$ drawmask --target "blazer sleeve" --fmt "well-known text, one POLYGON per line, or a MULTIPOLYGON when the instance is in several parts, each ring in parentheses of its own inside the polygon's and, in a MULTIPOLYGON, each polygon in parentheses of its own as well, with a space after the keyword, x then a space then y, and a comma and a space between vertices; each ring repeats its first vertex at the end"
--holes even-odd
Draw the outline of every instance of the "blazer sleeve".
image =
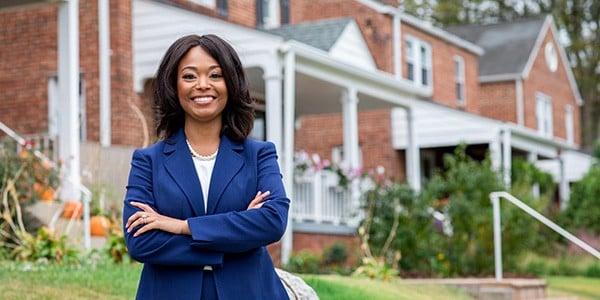
MULTIPOLYGON (((199 249, 230 253, 239 253, 262 247, 277 241, 282 237, 287 225, 289 201, 286 195, 277 159, 275 147, 272 143, 268 142, 258 149, 257 160, 257 177, 258 191, 271 191, 262 208, 239 211, 235 211, 190 218, 188 222, 193 239, 192 244, 199 249)), ((221 199, 226 202, 229 199, 221 199)))
POLYGON ((191 245, 192 239, 187 235, 173 234, 158 230, 152 230, 134 238, 135 229, 128 233, 124 226, 128 218, 140 209, 129 205, 131 201, 146 203, 156 210, 155 200, 153 194, 152 161, 149 155, 142 154, 141 150, 136 150, 133 155, 125 199, 124 201, 123 222, 123 227, 126 244, 131 257, 139 262, 161 265, 199 266, 208 265, 220 266, 223 261, 223 253, 207 250, 199 249, 191 245))

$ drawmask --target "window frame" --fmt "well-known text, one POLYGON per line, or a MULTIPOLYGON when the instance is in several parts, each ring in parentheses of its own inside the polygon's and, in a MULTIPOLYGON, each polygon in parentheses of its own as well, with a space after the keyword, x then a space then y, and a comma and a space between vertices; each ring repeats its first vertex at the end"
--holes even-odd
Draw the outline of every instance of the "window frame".
POLYGON ((543 93, 537 92, 536 95, 536 112, 537 126, 537 130, 539 134, 545 137, 553 137, 553 114, 552 101, 551 97, 543 93))
POLYGON ((466 106, 467 101, 466 96, 466 84, 465 65, 463 56, 456 55, 453 60, 454 64, 455 84, 455 93, 457 104, 460 106, 466 106))
POLYGON ((420 39, 410 35, 406 35, 405 38, 404 49, 406 61, 407 73, 406 79, 413 82, 417 86, 432 88, 433 84, 433 73, 432 52, 430 44, 420 39), (412 80, 410 77, 411 73, 410 68, 411 63, 413 71, 412 74, 412 80), (409 43, 411 46, 411 51, 408 50, 409 43), (426 76, 422 76, 425 72, 426 76))

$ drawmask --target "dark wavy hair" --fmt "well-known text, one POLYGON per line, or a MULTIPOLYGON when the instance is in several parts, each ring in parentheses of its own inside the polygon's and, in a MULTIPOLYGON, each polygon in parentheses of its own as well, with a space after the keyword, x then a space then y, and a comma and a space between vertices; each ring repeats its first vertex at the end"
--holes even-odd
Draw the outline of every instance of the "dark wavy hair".
POLYGON ((249 136, 254 124, 254 104, 250 94, 246 75, 236 51, 227 42, 215 35, 209 34, 207 35, 188 35, 180 38, 171 45, 165 54, 156 73, 156 78, 153 85, 153 98, 157 123, 156 133, 159 138, 166 139, 170 138, 176 131, 184 126, 185 114, 179 102, 177 90, 177 75, 179 63, 192 47, 200 46, 217 61, 221 68, 227 89, 228 99, 222 115, 223 128, 221 133, 236 141, 241 141, 249 136))

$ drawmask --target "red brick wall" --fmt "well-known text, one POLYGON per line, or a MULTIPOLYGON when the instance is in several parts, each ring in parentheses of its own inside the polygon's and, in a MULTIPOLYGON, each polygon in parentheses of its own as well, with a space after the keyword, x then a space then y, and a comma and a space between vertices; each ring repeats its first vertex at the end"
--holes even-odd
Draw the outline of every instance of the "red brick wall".
MULTIPOLYGON (((363 161, 363 165, 367 170, 382 165, 386 170, 387 174, 395 179, 400 180, 404 180, 404 169, 400 162, 401 158, 399 153, 393 149, 391 142, 391 123, 389 110, 377 110, 373 111, 365 111, 359 113, 359 141, 361 148, 363 161)), ((332 148, 343 145, 342 120, 341 114, 323 114, 319 115, 304 116, 299 119, 300 125, 296 130, 295 139, 296 151, 300 150, 304 150, 310 153, 317 153, 323 159, 331 160, 331 154, 332 148)))
POLYGON ((294 249, 292 255, 296 254, 303 251, 306 251, 316 255, 321 256, 326 249, 337 242, 341 242, 346 246, 348 257, 346 263, 351 266, 355 266, 359 261, 361 256, 360 249, 360 238, 356 235, 344 235, 324 234, 310 233, 294 232, 293 239, 293 247, 294 249))
POLYGON ((48 90, 47 86, 49 76, 57 73, 57 7, 48 5, 4 11, 0 11, 0 120, 20 134, 29 134, 46 133, 48 128, 48 90))
POLYGON ((403 78, 407 78, 406 53, 405 49, 406 37, 409 35, 422 41, 430 45, 432 54, 433 101, 443 104, 450 107, 463 109, 472 113, 479 113, 479 94, 478 65, 479 56, 462 48, 456 46, 437 37, 432 36, 413 26, 403 23, 401 28, 402 50, 402 72, 403 78), (466 106, 459 106, 456 100, 456 82, 454 64, 455 55, 463 58, 465 69, 466 106))
POLYGON ((530 128, 537 129, 537 120, 535 115, 536 93, 539 92, 551 97, 553 112, 553 126, 554 136, 561 138, 566 139, 565 110, 565 105, 571 105, 573 109, 574 123, 574 135, 576 144, 580 144, 581 140, 580 117, 580 110, 576 102, 573 89, 570 87, 567 75, 567 71, 559 57, 558 69, 554 73, 549 69, 546 63, 544 48, 547 42, 553 42, 556 50, 561 46, 555 42, 557 41, 548 29, 540 48, 535 54, 535 58, 528 76, 523 83, 523 92, 525 101, 525 126, 530 128))
POLYGON ((495 119, 510 122, 517 123, 516 102, 516 97, 515 82, 511 81, 506 82, 492 83, 482 83, 480 87, 480 113, 484 116, 495 119))

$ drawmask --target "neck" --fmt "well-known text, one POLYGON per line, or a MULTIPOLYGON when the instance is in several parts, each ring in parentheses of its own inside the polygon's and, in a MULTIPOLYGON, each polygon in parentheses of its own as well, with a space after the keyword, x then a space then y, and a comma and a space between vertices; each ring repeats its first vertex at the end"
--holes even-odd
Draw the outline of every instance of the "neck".
POLYGON ((186 138, 193 149, 200 155, 204 156, 208 156, 216 152, 219 146, 220 142, 221 126, 220 122, 217 124, 201 124, 186 122, 184 129, 185 134, 186 138))

